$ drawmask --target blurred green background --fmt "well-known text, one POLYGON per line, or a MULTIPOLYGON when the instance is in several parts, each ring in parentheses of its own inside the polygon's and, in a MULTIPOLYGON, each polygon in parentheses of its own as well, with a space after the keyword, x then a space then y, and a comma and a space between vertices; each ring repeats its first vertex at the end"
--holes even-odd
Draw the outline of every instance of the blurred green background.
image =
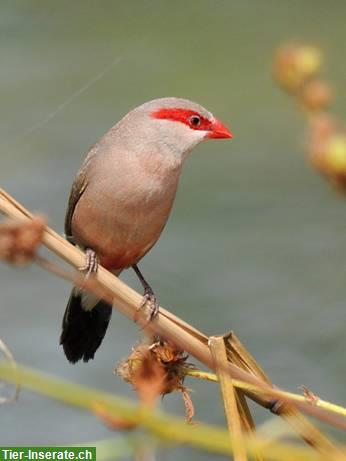
MULTIPOLYGON (((317 395, 345 405, 346 401, 345 371, 346 243, 346 202, 307 166, 304 154, 305 119, 271 80, 272 53, 282 43, 294 39, 320 44, 325 53, 329 76, 338 92, 334 112, 345 117, 346 2, 342 1, 207 1, 66 1, 2 0, 0 7, 0 83, 2 120, 0 126, 1 166, 1 186, 31 209, 44 213, 53 227, 62 233, 66 202, 72 180, 88 148, 129 109, 151 98, 176 95, 195 100, 204 105, 233 130, 234 140, 206 143, 195 151, 186 166, 171 219, 159 243, 140 265, 164 305, 210 335, 233 329, 276 383, 295 392, 301 384, 309 385, 317 395)), ((71 286, 35 267, 24 271, 1 265, 0 337, 10 346, 18 361, 81 383, 132 396, 134 392, 113 373, 113 368, 141 335, 135 326, 115 312, 105 340, 92 363, 70 366, 58 345, 61 320, 71 286)), ((111 436, 110 431, 95 418, 23 390, 18 405, 0 407, 0 444, 63 444, 83 442, 111 436)), ((224 425, 224 417, 218 389, 212 384, 188 381, 196 408, 196 419, 224 425)), ((188 449, 171 450, 159 459, 172 460, 179 456, 193 460, 210 459, 209 455, 188 449)), ((184 410, 179 394, 165 397, 163 409, 183 416, 184 410)), ((122 277, 136 288, 140 288, 132 273, 122 277)), ((269 416, 258 411, 259 422, 269 416)))

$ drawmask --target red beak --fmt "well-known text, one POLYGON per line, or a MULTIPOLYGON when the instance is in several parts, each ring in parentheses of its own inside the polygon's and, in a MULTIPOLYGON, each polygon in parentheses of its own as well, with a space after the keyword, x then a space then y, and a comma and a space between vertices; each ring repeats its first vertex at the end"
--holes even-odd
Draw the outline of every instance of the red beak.
POLYGON ((214 139, 219 138, 219 139, 232 138, 233 134, 217 119, 215 119, 215 120, 211 126, 210 125, 210 130, 207 136, 205 137, 214 139))

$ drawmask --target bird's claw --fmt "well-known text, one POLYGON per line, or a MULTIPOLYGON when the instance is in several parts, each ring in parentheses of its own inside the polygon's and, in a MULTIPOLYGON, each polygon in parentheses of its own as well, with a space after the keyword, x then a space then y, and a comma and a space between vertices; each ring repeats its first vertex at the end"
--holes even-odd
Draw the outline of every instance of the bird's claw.
POLYGON ((86 272, 85 279, 89 278, 91 274, 97 272, 98 268, 99 262, 98 258, 94 250, 87 248, 85 254, 85 262, 83 266, 79 267, 79 271, 86 272))
POLYGON ((147 316, 147 321, 149 322, 153 320, 157 315, 159 311, 159 304, 157 299, 154 293, 150 288, 146 288, 144 292, 144 293, 141 304, 139 308, 140 310, 146 307, 148 315, 147 316))

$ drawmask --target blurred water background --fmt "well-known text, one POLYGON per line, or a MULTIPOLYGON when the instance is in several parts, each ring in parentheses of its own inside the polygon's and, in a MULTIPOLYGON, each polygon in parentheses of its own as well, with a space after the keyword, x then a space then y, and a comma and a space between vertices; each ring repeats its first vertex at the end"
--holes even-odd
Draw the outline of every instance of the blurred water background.
MULTIPOLYGON (((163 305, 210 335, 234 329, 276 384, 295 391, 301 383, 310 386, 317 395, 345 405, 346 295, 346 202, 309 168, 304 157, 304 118, 271 80, 271 59, 276 46, 293 39, 320 44, 326 55, 329 75, 338 91, 334 111, 345 118, 346 3, 341 0, 328 3, 321 0, 240 2, 231 0, 167 1, 84 1, 3 0, 0 5, 1 185, 29 208, 45 214, 54 228, 62 233, 66 202, 72 180, 88 148, 129 109, 151 98, 175 95, 196 100, 215 113, 234 132, 234 140, 206 143, 195 151, 186 166, 171 219, 158 245, 147 255, 141 266, 163 305)), ((60 326, 70 286, 35 267, 23 271, 0 265, 0 337, 7 342, 19 362, 80 383, 134 397, 133 391, 112 373, 115 364, 125 357, 140 335, 135 326, 115 312, 105 340, 92 363, 70 366, 58 345, 60 326)), ((61 444, 85 442, 111 436, 111 432, 94 417, 23 390, 18 405, 0 407, 0 444, 61 444)), ((211 384, 188 381, 196 408, 196 419, 224 425, 223 412, 217 389, 211 384)), ((207 454, 188 449, 167 451, 160 459, 208 460, 207 454)), ((185 412, 179 395, 166 396, 162 405, 167 411, 181 415, 185 412)), ((122 278, 136 288, 140 288, 133 275, 127 272, 122 278)), ((259 422, 269 416, 258 411, 259 422)))

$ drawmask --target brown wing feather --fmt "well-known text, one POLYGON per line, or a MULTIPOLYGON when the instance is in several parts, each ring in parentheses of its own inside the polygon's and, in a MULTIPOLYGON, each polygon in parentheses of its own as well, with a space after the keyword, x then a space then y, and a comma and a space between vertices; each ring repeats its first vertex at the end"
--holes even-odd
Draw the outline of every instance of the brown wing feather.
POLYGON ((94 146, 90 151, 82 165, 73 183, 69 197, 68 204, 65 217, 65 226, 64 226, 66 238, 72 243, 74 243, 73 239, 72 228, 72 219, 75 208, 79 200, 85 191, 87 187, 88 183, 87 178, 87 174, 90 164, 90 163, 97 151, 97 146, 94 146))
POLYGON ((87 184, 84 180, 85 179, 78 176, 75 180, 72 187, 69 198, 65 218, 65 225, 64 225, 66 237, 70 243, 74 243, 73 238, 71 224, 74 211, 79 199, 82 195, 86 188, 87 184))

